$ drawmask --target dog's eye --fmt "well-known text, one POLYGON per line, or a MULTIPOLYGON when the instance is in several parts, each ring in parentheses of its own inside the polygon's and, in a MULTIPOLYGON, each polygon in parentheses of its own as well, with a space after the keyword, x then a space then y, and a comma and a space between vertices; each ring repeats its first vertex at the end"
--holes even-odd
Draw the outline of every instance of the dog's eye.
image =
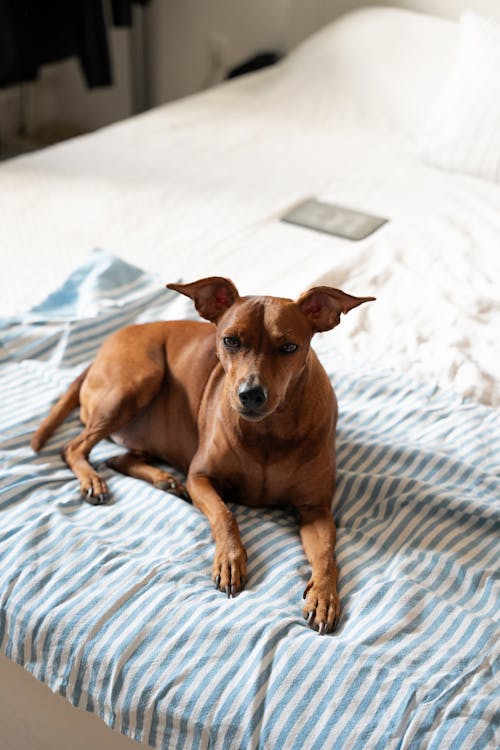
POLYGON ((283 344, 280 348, 280 352, 287 354, 289 354, 295 352, 298 348, 296 344, 290 342, 283 344))
POLYGON ((236 350, 240 348, 241 344, 240 338, 229 336, 223 338, 223 342, 225 347, 230 350, 236 350))

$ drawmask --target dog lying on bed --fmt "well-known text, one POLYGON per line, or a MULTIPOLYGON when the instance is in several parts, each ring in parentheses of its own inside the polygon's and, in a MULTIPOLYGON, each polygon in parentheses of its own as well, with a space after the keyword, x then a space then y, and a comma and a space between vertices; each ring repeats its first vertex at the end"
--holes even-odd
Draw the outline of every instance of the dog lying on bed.
POLYGON ((335 437, 337 402, 329 379, 309 344, 315 332, 333 329, 340 321, 340 315, 374 297, 357 298, 330 287, 316 287, 302 294, 297 301, 273 297, 241 297, 231 280, 213 276, 187 285, 169 283, 168 287, 192 298, 200 315, 211 322, 179 321, 127 326, 108 337, 91 365, 70 386, 35 433, 30 446, 37 452, 70 411, 79 405, 84 431, 65 445, 62 455, 78 479, 85 498, 94 505, 106 502, 107 485, 88 461, 89 452, 101 439, 110 437, 129 451, 107 462, 114 469, 190 499, 207 517, 216 544, 212 576, 216 587, 232 597, 243 589, 247 573, 247 559, 236 521, 223 499, 258 507, 292 505, 299 513, 302 544, 313 571, 304 593, 304 617, 321 635, 334 629, 340 613, 334 552, 335 527, 330 508, 335 485, 335 437), (157 458, 187 474, 186 489, 169 473, 150 462, 157 458))

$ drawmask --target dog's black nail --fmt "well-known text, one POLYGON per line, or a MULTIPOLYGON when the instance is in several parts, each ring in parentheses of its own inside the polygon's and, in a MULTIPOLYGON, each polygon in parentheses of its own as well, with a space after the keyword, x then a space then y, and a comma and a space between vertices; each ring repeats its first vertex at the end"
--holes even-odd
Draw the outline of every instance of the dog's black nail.
POLYGON ((221 578, 220 575, 218 575, 215 580, 215 589, 218 590, 219 588, 221 578))
POLYGON ((231 597, 233 597, 234 598, 236 594, 236 587, 233 583, 230 588, 231 588, 231 597))
POLYGON ((93 488, 91 487, 89 487, 86 493, 87 497, 92 497, 93 495, 93 488))
POLYGON ((328 631, 327 623, 323 622, 319 624, 319 626, 318 631, 319 635, 323 635, 327 633, 328 631))
POLYGON ((315 613, 314 611, 310 611, 307 620, 307 625, 311 625, 312 621, 313 623, 315 613))
POLYGON ((101 504, 105 504, 106 500, 106 495, 105 493, 101 493, 98 497, 99 503, 101 504))
POLYGON ((231 588, 228 584, 225 588, 225 591, 228 598, 231 598, 231 588))

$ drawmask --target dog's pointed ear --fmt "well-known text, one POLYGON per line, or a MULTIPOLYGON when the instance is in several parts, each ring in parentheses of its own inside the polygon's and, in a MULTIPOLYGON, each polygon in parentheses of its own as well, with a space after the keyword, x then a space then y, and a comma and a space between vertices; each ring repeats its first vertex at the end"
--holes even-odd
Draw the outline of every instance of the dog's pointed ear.
POLYGON ((239 294, 234 284, 228 279, 221 277, 209 277, 187 284, 166 284, 168 288, 190 297, 193 301, 197 310, 202 317, 216 324, 224 312, 239 298, 239 294))
POLYGON ((337 289, 325 286, 315 287, 303 293, 299 298, 296 303, 312 325, 314 332, 326 331, 330 330, 340 323, 340 317, 341 313, 347 314, 350 310, 366 302, 375 300, 375 297, 355 297, 337 289))

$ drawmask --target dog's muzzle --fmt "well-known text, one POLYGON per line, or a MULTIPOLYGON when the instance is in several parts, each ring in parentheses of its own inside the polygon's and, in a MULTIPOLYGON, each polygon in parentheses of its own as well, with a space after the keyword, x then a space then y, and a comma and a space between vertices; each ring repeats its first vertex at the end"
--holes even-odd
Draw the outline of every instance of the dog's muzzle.
POLYGON ((263 416, 266 406, 268 398, 268 393, 266 388, 260 385, 251 385, 247 382, 240 385, 238 389, 238 396, 240 407, 240 413, 247 418, 257 418, 263 416))

